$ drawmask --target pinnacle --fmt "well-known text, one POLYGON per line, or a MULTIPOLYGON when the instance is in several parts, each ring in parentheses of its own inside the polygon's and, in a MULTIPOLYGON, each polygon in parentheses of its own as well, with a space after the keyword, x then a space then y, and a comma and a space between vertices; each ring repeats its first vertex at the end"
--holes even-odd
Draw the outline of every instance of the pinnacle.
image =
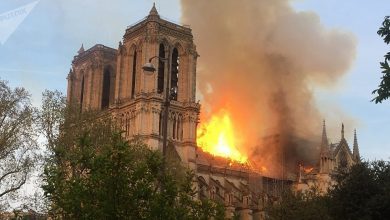
POLYGON ((354 131, 354 137, 353 152, 354 155, 357 159, 360 158, 359 149, 357 140, 356 129, 354 131))
POLYGON ((155 8, 155 3, 153 3, 153 7, 151 9, 149 13, 149 17, 151 15, 158 16, 158 13, 156 7, 155 8))
POLYGON ((326 127, 325 120, 323 120, 323 129, 322 134, 321 149, 322 152, 327 152, 329 149, 329 145, 327 136, 326 131, 326 127))
POLYGON ((82 43, 80 50, 79 48, 78 54, 80 54, 84 52, 85 51, 82 43))

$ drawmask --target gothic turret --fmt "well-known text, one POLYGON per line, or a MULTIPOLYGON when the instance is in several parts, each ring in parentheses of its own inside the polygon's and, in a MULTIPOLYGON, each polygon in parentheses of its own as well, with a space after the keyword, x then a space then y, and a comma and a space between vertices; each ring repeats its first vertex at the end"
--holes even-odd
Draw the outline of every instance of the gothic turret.
POLYGON ((159 15, 155 6, 155 3, 153 3, 153 6, 150 11, 148 17, 155 16, 159 17, 159 15))
POLYGON ((322 136, 321 147, 320 145, 321 149, 321 153, 328 153, 329 151, 329 145, 326 131, 326 127, 325 120, 323 120, 323 125, 322 136))
POLYGON ((321 143, 320 162, 320 173, 330 173, 333 169, 333 156, 331 150, 330 152, 329 144, 326 131, 326 126, 325 121, 324 119, 323 124, 322 139, 321 143))
POLYGON ((84 52, 85 52, 85 50, 83 46, 83 45, 82 43, 80 50, 79 48, 78 54, 80 54, 84 52))
POLYGON ((356 162, 360 161, 360 156, 358 144, 357 140, 356 129, 354 131, 354 137, 353 152, 353 157, 355 161, 356 162))

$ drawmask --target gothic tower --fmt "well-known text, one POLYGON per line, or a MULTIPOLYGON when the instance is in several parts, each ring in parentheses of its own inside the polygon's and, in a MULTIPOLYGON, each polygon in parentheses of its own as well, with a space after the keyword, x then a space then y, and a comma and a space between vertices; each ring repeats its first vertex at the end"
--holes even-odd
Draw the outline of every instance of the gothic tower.
POLYGON ((176 92, 172 95, 169 107, 168 127, 167 131, 169 146, 174 146, 175 155, 190 167, 195 168, 196 130, 200 105, 195 102, 196 76, 196 61, 198 56, 190 27, 180 25, 161 19, 154 4, 149 15, 137 23, 127 28, 117 50, 101 45, 97 45, 87 50, 82 47, 72 63, 72 68, 68 76, 68 101, 75 101, 81 104, 81 109, 99 109, 110 112, 117 120, 128 139, 135 137, 142 138, 151 148, 162 150, 163 119, 165 92, 166 87, 176 92), (151 58, 156 56, 164 59, 153 59, 152 62, 156 69, 154 73, 141 69, 151 58))
POLYGON ((80 104, 80 110, 89 109, 107 109, 109 105, 114 103, 114 92, 116 69, 117 50, 100 44, 98 44, 85 51, 83 45, 81 47, 77 54, 72 61, 72 67, 67 77, 68 81, 67 98, 69 102, 74 102, 80 104))

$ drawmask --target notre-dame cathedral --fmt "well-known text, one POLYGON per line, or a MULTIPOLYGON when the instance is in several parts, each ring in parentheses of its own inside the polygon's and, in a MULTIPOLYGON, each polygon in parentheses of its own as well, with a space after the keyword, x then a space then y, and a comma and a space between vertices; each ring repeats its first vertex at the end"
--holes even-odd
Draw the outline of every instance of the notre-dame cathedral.
POLYGON ((124 36, 117 49, 98 44, 87 50, 82 46, 72 61, 72 67, 67 77, 68 83, 67 94, 68 102, 76 102, 80 104, 81 110, 90 109, 97 109, 110 113, 120 124, 126 138, 139 137, 152 149, 163 150, 164 116, 165 108, 169 109, 167 119, 167 138, 176 156, 186 166, 194 170, 196 174, 196 184, 199 198, 205 197, 222 202, 226 207, 226 217, 231 218, 234 213, 238 213, 241 219, 264 219, 264 207, 266 203, 276 202, 284 187, 294 187, 298 190, 304 190, 313 185, 320 185, 324 191, 331 185, 330 174, 340 166, 348 167, 360 160, 356 137, 352 153, 344 137, 344 128, 340 143, 336 145, 328 143, 325 127, 324 128, 318 166, 308 172, 300 170, 295 179, 278 179, 266 177, 242 164, 232 164, 221 158, 216 158, 198 149, 196 142, 196 129, 199 118, 200 105, 196 101, 196 63, 199 56, 196 50, 191 29, 165 20, 160 17, 154 5, 148 16, 134 25, 127 27, 124 36), (156 67, 154 72, 146 71, 142 68, 150 61, 156 67), (165 101, 169 94, 169 107, 165 101))

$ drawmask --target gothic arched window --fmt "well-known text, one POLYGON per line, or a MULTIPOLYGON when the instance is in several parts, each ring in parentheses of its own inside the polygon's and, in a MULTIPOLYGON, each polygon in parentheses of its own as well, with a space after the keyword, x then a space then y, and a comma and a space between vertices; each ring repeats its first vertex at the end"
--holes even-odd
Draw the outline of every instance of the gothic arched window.
POLYGON ((84 98, 84 75, 83 75, 81 83, 81 87, 80 102, 80 112, 82 111, 84 98))
POLYGON ((132 78, 131 93, 131 98, 134 98, 135 92, 135 87, 136 73, 137 57, 137 52, 135 51, 133 55, 133 61, 132 74, 132 78))
POLYGON ((176 93, 172 94, 172 100, 177 100, 177 96, 179 75, 179 56, 177 48, 174 48, 172 53, 172 57, 171 74, 171 87, 170 87, 172 91, 176 91, 176 93))
POLYGON ((339 158, 339 164, 340 168, 347 168, 348 166, 348 161, 346 152, 343 150, 341 150, 339 158))
POLYGON ((108 108, 110 101, 110 97, 111 75, 113 73, 111 73, 109 68, 105 68, 103 75, 103 87, 102 92, 101 107, 102 109, 107 108, 108 108))
POLYGON ((174 116, 173 123, 173 129, 172 136, 173 134, 172 138, 175 139, 176 139, 176 133, 177 123, 176 116, 174 116))
POLYGON ((162 135, 163 125, 163 112, 161 111, 159 115, 159 135, 162 135))
POLYGON ((181 134, 182 126, 181 117, 179 114, 177 121, 177 134, 176 136, 178 140, 182 140, 181 134))
MULTIPOLYGON (((158 74, 158 84, 157 91, 158 93, 162 93, 164 89, 164 78, 165 64, 163 60, 159 59, 158 74)), ((165 51, 164 44, 161 43, 159 47, 159 57, 164 58, 165 58, 165 51)))

